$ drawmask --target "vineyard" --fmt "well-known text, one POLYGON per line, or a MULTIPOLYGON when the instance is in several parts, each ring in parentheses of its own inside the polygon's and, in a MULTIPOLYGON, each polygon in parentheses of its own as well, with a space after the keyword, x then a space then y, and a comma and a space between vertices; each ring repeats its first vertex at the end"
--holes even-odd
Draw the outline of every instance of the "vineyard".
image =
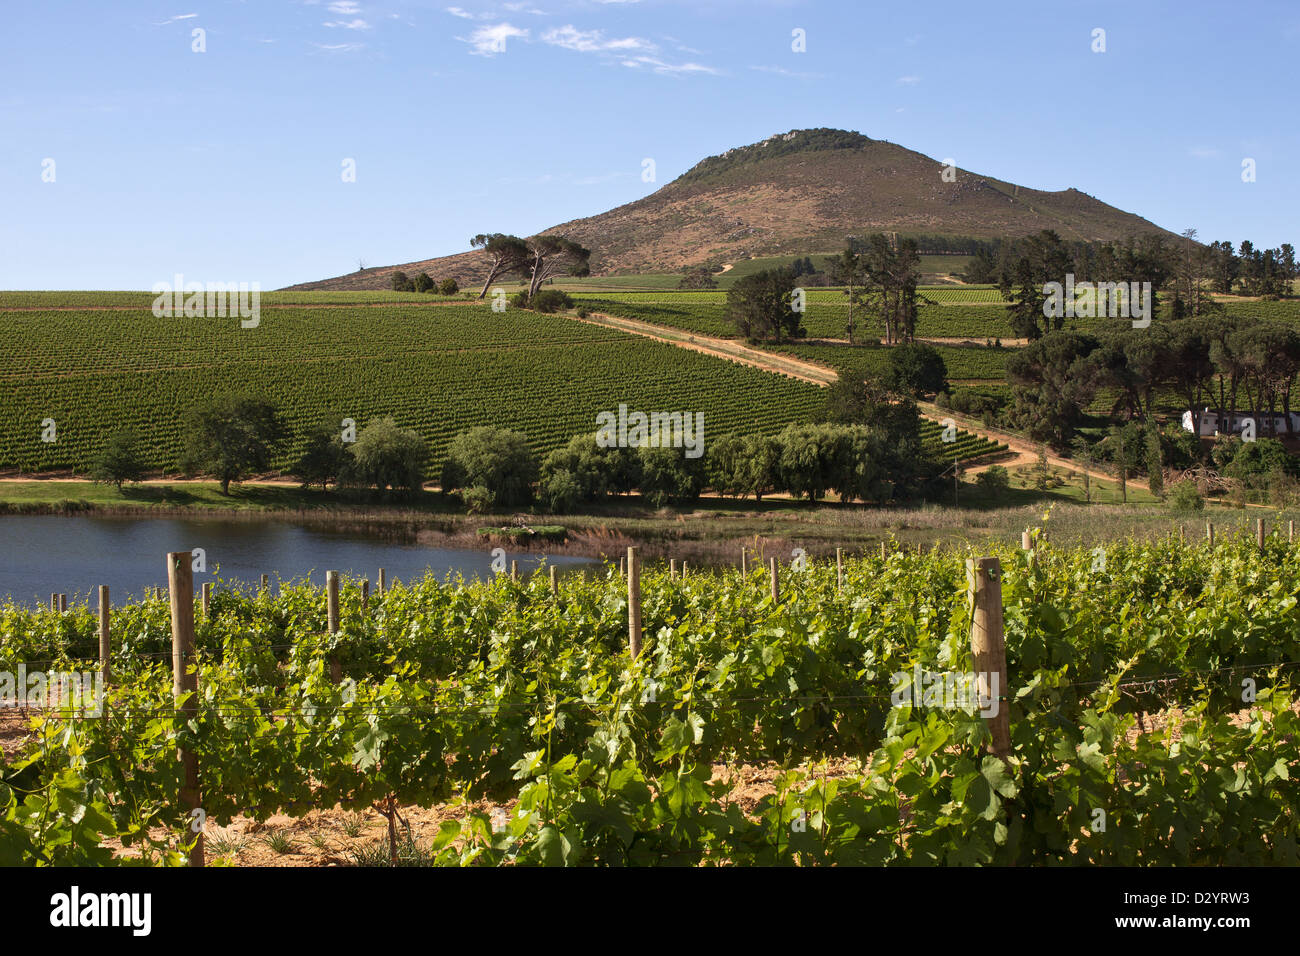
MULTIPOLYGON (((589 310, 668 326, 697 334, 719 337, 736 337, 736 328, 728 314, 724 295, 715 292, 679 293, 674 296, 647 294, 576 296, 575 303, 589 310)), ((967 305, 928 305, 920 307, 916 335, 921 338, 970 337, 980 341, 1010 337, 1011 331, 1004 309, 967 305)), ((847 339, 848 306, 842 293, 811 289, 802 322, 809 339, 847 339)), ((856 311, 856 337, 864 341, 878 340, 882 333, 877 325, 867 320, 860 306, 856 311)))
MULTIPOLYGON (((109 694, 101 717, 64 708, 33 716, 26 745, 8 753, 0 793, 0 863, 108 863, 126 854, 151 863, 183 863, 201 830, 319 808, 378 809, 391 821, 396 852, 404 809, 441 805, 449 814, 421 845, 404 849, 435 865, 1040 864, 1277 864, 1298 862, 1300 738, 1290 678, 1300 657, 1300 552, 1282 535, 1205 543, 1115 544, 1091 551, 1055 549, 1036 531, 1029 550, 996 549, 1001 567, 990 572, 1005 637, 1006 687, 993 695, 1007 718, 1006 754, 996 754, 998 717, 924 693, 912 675, 973 671, 970 554, 935 551, 781 565, 774 585, 767 566, 682 573, 647 567, 634 587, 614 565, 591 577, 416 582, 364 597, 358 581, 343 583, 332 633, 328 595, 305 585, 253 593, 218 581, 208 613, 194 607, 193 651, 175 702, 169 605, 160 599, 113 610, 109 694), (753 800, 734 798, 733 776, 769 767, 770 786, 753 800), (630 610, 639 612, 640 654, 629 650, 630 610), (198 768, 188 790, 177 748, 198 768)), ((98 670, 99 628, 94 610, 36 611, 0 606, 0 670, 98 670)))
MULTIPOLYGON (((877 345, 850 346, 819 343, 800 343, 768 346, 772 350, 829 366, 844 376, 879 377, 887 370, 891 353, 889 347, 877 345)), ((950 381, 984 380, 1005 381, 1005 362, 1014 350, 994 348, 940 345, 934 347, 943 359, 950 381)))
MULTIPOLYGON (((288 309, 263 313, 258 328, 241 329, 238 320, 157 318, 148 312, 41 311, 0 312, 0 380, 6 393, 6 415, 0 425, 0 466, 32 472, 53 468, 81 469, 116 429, 133 426, 148 448, 150 467, 173 469, 180 451, 184 411, 215 393, 243 390, 265 395, 279 406, 297 437, 319 422, 392 416, 401 426, 416 429, 429 443, 435 468, 453 436, 478 424, 500 424, 525 432, 540 455, 595 427, 595 415, 627 403, 632 409, 705 412, 706 434, 774 432, 790 422, 807 421, 822 404, 819 387, 570 319, 513 309, 497 315, 487 305, 432 308, 288 309), (45 419, 54 421, 56 442, 41 441, 45 419)), ((288 445, 275 466, 287 467, 302 448, 288 445)))

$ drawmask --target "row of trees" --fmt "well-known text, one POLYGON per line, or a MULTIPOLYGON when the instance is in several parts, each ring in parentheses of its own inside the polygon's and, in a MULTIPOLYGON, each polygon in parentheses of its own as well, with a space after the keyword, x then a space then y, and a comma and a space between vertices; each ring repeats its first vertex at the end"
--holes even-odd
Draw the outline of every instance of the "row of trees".
POLYGON ((492 233, 475 235, 471 240, 471 246, 482 250, 487 260, 488 273, 478 298, 484 299, 492 283, 511 275, 517 275, 528 280, 529 286, 527 295, 530 300, 537 292, 543 282, 559 276, 589 276, 591 251, 576 242, 561 236, 545 235, 528 240, 510 234, 492 233))
MULTIPOLYGON (((267 471, 291 437, 290 429, 274 404, 258 397, 234 395, 217 397, 188 411, 184 423, 185 440, 178 466, 188 476, 209 476, 219 481, 221 493, 228 496, 230 484, 267 471)), ((413 490, 421 488, 428 447, 416 432, 398 427, 390 417, 372 421, 347 441, 337 418, 308 430, 304 451, 289 471, 307 487, 335 485, 413 490)), ((129 429, 113 434, 91 464, 90 475, 95 481, 117 485, 141 481, 147 469, 136 435, 129 429)))
POLYGON ((1274 249, 1258 249, 1247 239, 1235 247, 1230 241, 1198 242, 1196 229, 1184 230, 1180 240, 1157 234, 1105 242, 1065 241, 1049 230, 1023 239, 979 241, 963 279, 971 283, 996 283, 1005 289, 1017 285, 1022 261, 1027 259, 1034 265, 1042 264, 1044 255, 1059 257, 1051 280, 1060 281, 1065 271, 1071 271, 1079 281, 1112 281, 1121 278, 1137 280, 1136 271, 1176 278, 1177 291, 1184 300, 1194 296, 1193 288, 1202 281, 1216 293, 1270 296, 1289 294, 1290 283, 1300 276, 1293 244, 1284 243, 1274 249))
POLYGON ((448 278, 439 282, 434 280, 425 272, 420 272, 413 280, 402 271, 394 271, 391 276, 391 283, 393 291, 406 292, 431 293, 436 292, 442 295, 454 295, 459 292, 459 286, 454 278, 448 278))
MULTIPOLYGON (((536 500, 557 513, 636 489, 653 506, 693 501, 707 486, 727 495, 756 497, 780 491, 817 501, 833 490, 845 500, 882 500, 913 493, 939 468, 922 453, 917 406, 880 385, 845 380, 830 389, 823 423, 790 426, 778 436, 725 435, 712 440, 704 457, 690 458, 675 448, 601 448, 593 435, 579 436, 539 461, 522 432, 481 426, 458 435, 450 445, 440 476, 443 491, 458 492, 471 511, 526 505, 536 500)), ((390 417, 373 420, 358 431, 345 431, 331 418, 306 432, 303 452, 288 470, 307 487, 351 486, 417 493, 424 485, 429 448, 417 432, 399 427, 390 417)), ((190 410, 185 419, 186 440, 180 463, 185 474, 213 476, 227 495, 231 483, 268 470, 291 436, 284 420, 272 402, 250 396, 221 396, 190 410)), ((133 436, 125 432, 112 436, 91 470, 96 480, 121 484, 142 479, 146 469, 133 436)))
POLYGON ((1291 401, 1300 367, 1300 333, 1282 323, 1231 316, 1200 316, 1165 321, 1144 329, 1126 329, 1099 337, 1075 332, 1052 332, 1013 355, 1007 362, 1007 377, 1014 390, 1008 423, 1058 447, 1067 447, 1088 406, 1101 389, 1113 389, 1116 398, 1109 411, 1110 417, 1155 421, 1157 394, 1162 390, 1173 391, 1193 414, 1193 434, 1198 436, 1203 407, 1217 409, 1220 422, 1233 410, 1249 411, 1258 423, 1265 414, 1283 413, 1289 434, 1291 401))
POLYGON ((1247 240, 1235 254, 1230 242, 1214 242, 1207 246, 1198 243, 1196 230, 1188 229, 1179 242, 1154 234, 1119 242, 1089 243, 1067 242, 1051 229, 999 246, 996 266, 986 251, 965 276, 969 281, 995 281, 1010 300, 1009 317, 1014 334, 1031 340, 1064 327, 1064 315, 1049 320, 1044 314, 1045 282, 1061 283, 1068 272, 1079 282, 1123 282, 1150 283, 1153 293, 1163 293, 1164 317, 1175 319, 1223 311, 1210 296, 1211 292, 1273 297, 1289 294, 1297 272, 1294 249, 1289 243, 1273 250, 1258 250, 1247 240))
MULTIPOLYGON (((862 241, 852 236, 841 256, 826 260, 829 283, 842 286, 849 303, 846 336, 851 345, 856 342, 859 321, 880 327, 887 345, 913 342, 920 306, 930 301, 918 293, 920 278, 920 257, 915 240, 875 234, 862 241)), ((803 305, 797 301, 795 289, 811 284, 808 278, 819 274, 808 256, 793 266, 767 270, 738 279, 727 293, 728 313, 740 334, 751 340, 781 342, 788 338, 802 338, 806 334, 801 321, 803 305)))

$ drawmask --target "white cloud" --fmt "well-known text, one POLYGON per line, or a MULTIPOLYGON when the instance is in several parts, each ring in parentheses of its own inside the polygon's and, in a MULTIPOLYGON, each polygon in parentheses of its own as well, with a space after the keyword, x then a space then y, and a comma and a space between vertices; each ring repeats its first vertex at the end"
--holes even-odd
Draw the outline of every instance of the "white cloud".
POLYGON ((179 15, 171 17, 160 23, 154 24, 159 26, 166 25, 176 22, 195 18, 199 17, 197 13, 188 13, 190 14, 179 15))
POLYGON ((355 15, 361 12, 359 4, 350 0, 337 0, 328 4, 328 10, 333 13, 341 15, 355 15))
POLYGON ((750 69, 761 72, 802 79, 813 79, 824 78, 824 74, 807 72, 793 71, 782 67, 768 66, 751 66, 750 69))
POLYGON ((446 8, 446 12, 454 16, 465 19, 475 19, 475 15, 459 7, 454 6, 446 8))
POLYGON ((896 79, 896 84, 901 85, 916 85, 921 81, 921 77, 914 75, 906 75, 896 79))
POLYGON ((677 64, 671 64, 653 57, 643 55, 621 61, 624 66, 632 68, 650 67, 656 73, 669 75, 699 73, 713 75, 721 75, 721 71, 714 68, 692 62, 677 64))
POLYGON ((658 48, 652 43, 637 37, 606 39, 599 30, 585 31, 579 30, 571 25, 548 30, 541 38, 545 43, 571 50, 582 52, 620 51, 639 50, 653 51, 658 48))
POLYGON ((370 25, 363 19, 358 18, 351 21, 326 21, 323 25, 328 28, 342 28, 354 30, 361 29, 370 29, 370 25))
POLYGON ((332 53, 344 53, 357 51, 363 48, 364 44, 355 43, 327 44, 313 43, 312 45, 323 52, 332 53))
POLYGON ((505 50, 507 40, 514 37, 527 39, 529 30, 515 27, 508 23, 502 23, 497 25, 488 27, 482 27, 475 30, 468 39, 457 37, 459 41, 469 43, 473 48, 470 52, 475 55, 493 56, 505 50))

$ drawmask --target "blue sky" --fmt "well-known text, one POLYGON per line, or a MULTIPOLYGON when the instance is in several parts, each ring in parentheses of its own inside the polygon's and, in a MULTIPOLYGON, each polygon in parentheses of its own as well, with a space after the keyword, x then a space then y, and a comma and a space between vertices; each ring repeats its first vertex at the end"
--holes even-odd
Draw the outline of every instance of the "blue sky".
POLYGON ((260 281, 263 290, 376 266, 462 251, 481 230, 525 234, 645 196, 706 156, 795 128, 840 127, 901 144, 977 172, 1043 189, 1075 187, 1175 231, 1194 226, 1204 239, 1300 244, 1294 65, 1300 57, 1300 5, 1292 3, 1131 2, 884 3, 819 0, 532 0, 499 3, 360 0, 172 0, 168 2, 4 0, 0 64, 0 288, 145 288, 180 271, 191 281, 260 281), (1242 183, 1241 163, 1255 159, 1256 182, 1242 183), (641 181, 645 158, 655 160, 657 183, 641 181), (343 160, 356 160, 356 182, 343 182, 343 160), (1095 28, 1105 29, 1106 52, 1092 52, 1095 28), (805 31, 806 52, 791 49, 794 30, 805 31), (203 29, 206 52, 192 51, 194 29, 203 29))

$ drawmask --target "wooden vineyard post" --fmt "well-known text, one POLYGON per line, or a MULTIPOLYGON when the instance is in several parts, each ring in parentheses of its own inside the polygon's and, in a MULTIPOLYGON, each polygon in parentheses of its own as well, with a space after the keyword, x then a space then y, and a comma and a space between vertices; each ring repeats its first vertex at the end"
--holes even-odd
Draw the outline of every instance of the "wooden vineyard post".
POLYGON ((67 597, 66 593, 59 593, 59 612, 62 613, 66 612, 67 608, 67 597))
POLYGON ((619 574, 620 578, 621 578, 626 576, 626 558, 621 556, 619 560, 619 574))
POLYGON ((378 569, 377 586, 377 593, 380 595, 384 595, 386 588, 386 570, 382 567, 378 569))
POLYGON ((1206 521, 1206 540, 1209 548, 1212 550, 1215 544, 1215 531, 1213 523, 1206 521))
POLYGON ((99 647, 102 683, 106 689, 111 680, 110 663, 111 644, 110 639, 110 621, 111 609, 109 597, 109 587, 102 584, 99 588, 99 605, 98 609, 99 623, 99 647))
POLYGON ((205 619, 210 618, 211 594, 212 586, 211 582, 205 582, 202 586, 201 598, 202 614, 205 619))
POLYGON ((57 592, 52 592, 50 596, 50 611, 57 613, 59 610, 59 596, 57 592))
POLYGON ((843 548, 836 548, 836 555, 837 581, 837 590, 841 590, 843 586, 843 548))
POLYGON ((370 585, 369 579, 363 579, 360 586, 361 592, 361 604, 363 615, 368 612, 370 585))
MULTIPOLYGON (((326 580, 327 604, 327 624, 329 633, 332 637, 339 632, 339 573, 335 571, 327 571, 326 580)), ((341 668, 336 653, 331 652, 329 663, 331 680, 336 684, 341 680, 341 668)))
POLYGON ((517 582, 518 578, 518 565, 517 560, 511 560, 511 578, 512 582, 517 582))
POLYGON ((628 609, 629 647, 633 660, 639 656, 642 635, 641 628, 640 570, 636 547, 629 547, 627 555, 628 609))
POLYGON ((268 588, 269 580, 268 575, 262 574, 260 578, 260 586, 259 590, 265 592, 268 588))
POLYGON ((774 604, 779 602, 779 574, 778 565, 776 557, 769 558, 770 568, 770 582, 771 598, 774 604))
POLYGON ((1022 532, 1021 541, 1021 548, 1025 551, 1032 551, 1033 547, 1032 536, 1031 530, 1027 529, 1022 532))
POLYGON ((550 587, 552 595, 558 595, 558 567, 552 564, 549 569, 550 587))
POLYGON ((882 541, 880 545, 880 549, 881 557, 882 561, 887 560, 888 556, 888 549, 887 542, 882 541))
POLYGON ((1263 518, 1257 518, 1256 523, 1256 533, 1258 549, 1262 552, 1265 550, 1266 537, 1265 522, 1263 518))
POLYGON ((670 575, 670 579, 675 579, 677 575, 677 563, 676 559, 670 559, 669 566, 670 575))
POLYGON ((684 581, 687 575, 688 562, 683 559, 681 567, 681 577, 684 581))
MULTIPOLYGON (((192 556, 190 551, 168 553, 168 574, 172 637, 173 695, 180 715, 186 722, 197 717, 197 664, 195 650, 192 556)), ((178 757, 182 766, 183 780, 180 796, 187 827, 203 820, 197 755, 186 746, 178 749, 178 757), (201 811, 197 817, 192 812, 196 810, 201 811)), ((192 867, 203 867, 205 863, 204 836, 201 825, 188 863, 192 867)))
POLYGON ((992 753, 1005 760, 1011 753, 1009 727, 1007 674, 1004 635, 1000 561, 994 557, 967 560, 968 587, 973 610, 971 644, 978 687, 982 699, 991 699, 997 710, 987 720, 992 736, 992 753), (996 688, 992 683, 996 676, 996 688))

